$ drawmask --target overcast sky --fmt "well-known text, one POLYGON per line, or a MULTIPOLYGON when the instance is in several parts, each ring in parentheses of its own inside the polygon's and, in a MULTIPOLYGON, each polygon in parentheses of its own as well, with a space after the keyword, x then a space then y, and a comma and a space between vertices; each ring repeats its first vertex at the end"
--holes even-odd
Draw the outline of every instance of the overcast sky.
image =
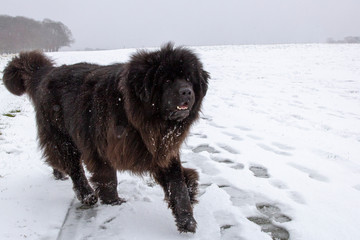
POLYGON ((240 44, 283 43, 300 43, 325 42, 327 38, 341 39, 347 36, 360 36, 360 0, 127 0, 63 0, 59 1, 43 0, 1 0, 0 9, 0 15, 23 16, 39 20, 46 18, 62 22, 69 27, 72 32, 75 42, 70 49, 96 48, 109 49, 128 47, 140 47, 157 46, 168 41, 173 41, 178 45, 207 45, 240 44))

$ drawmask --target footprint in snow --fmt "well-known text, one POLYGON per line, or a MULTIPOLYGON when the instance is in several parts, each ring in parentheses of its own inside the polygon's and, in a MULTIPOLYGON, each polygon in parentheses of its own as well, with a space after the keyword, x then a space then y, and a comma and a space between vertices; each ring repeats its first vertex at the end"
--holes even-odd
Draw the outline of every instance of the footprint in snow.
POLYGON ((289 233, 286 229, 279 226, 277 226, 272 222, 283 223, 288 222, 292 220, 291 218, 285 215, 281 212, 280 208, 274 205, 265 203, 260 203, 256 205, 257 210, 264 216, 258 216, 248 217, 248 219, 261 227, 261 231, 262 231, 269 234, 272 238, 272 239, 287 240, 291 237, 289 233))
POLYGON ((234 213, 225 210, 221 210, 214 213, 214 216, 220 228, 221 239, 240 239, 240 237, 239 233, 241 233, 239 224, 234 213))
MULTIPOLYGON (((290 235, 288 231, 284 228, 277 225, 283 223, 293 221, 290 217, 282 213, 281 209, 274 205, 266 203, 255 203, 258 201, 262 202, 266 198, 260 194, 252 192, 252 193, 239 189, 228 184, 218 184, 218 187, 224 190, 230 197, 231 202, 234 206, 241 207, 251 204, 255 204, 260 216, 256 216, 248 217, 248 221, 249 220, 260 226, 262 231, 269 234, 273 239, 284 240, 290 239, 290 235)), ((239 239, 240 236, 235 234, 240 231, 239 226, 233 213, 226 211, 218 211, 214 215, 220 227, 220 231, 223 239, 239 239)), ((211 186, 210 182, 208 186, 211 186)))
POLYGON ((249 134, 246 136, 254 140, 262 140, 262 138, 255 135, 249 134))
POLYGON ((218 128, 222 129, 226 128, 226 127, 219 125, 211 121, 210 120, 209 125, 210 125, 216 128, 218 128))
POLYGON ((327 177, 320 174, 316 171, 300 165, 295 163, 289 163, 290 166, 306 174, 308 174, 309 177, 315 180, 323 182, 327 182, 330 180, 327 177))
POLYGON ((233 154, 240 154, 240 152, 236 149, 235 149, 232 147, 222 143, 219 143, 218 146, 230 153, 233 154))
POLYGON ((240 163, 238 163, 230 167, 237 170, 241 170, 244 169, 245 165, 244 167, 244 164, 240 163))
POLYGON ((277 188, 282 189, 288 189, 288 187, 285 183, 280 180, 272 179, 271 181, 270 179, 270 184, 277 188))
POLYGON ((207 135, 199 133, 190 133, 191 138, 192 137, 196 137, 204 139, 208 138, 207 135))
POLYGON ((243 141, 244 139, 240 137, 236 134, 225 131, 222 133, 224 134, 231 137, 232 140, 239 141, 243 141))
POLYGON ((303 120, 304 119, 301 115, 294 114, 290 115, 290 116, 298 120, 303 120))
POLYGON ((241 126, 237 126, 235 127, 243 131, 247 131, 247 132, 252 130, 252 129, 245 127, 241 126))
POLYGON ((217 162, 227 164, 231 165, 229 164, 234 164, 235 162, 227 158, 223 158, 215 156, 213 157, 211 157, 211 159, 217 162))
MULTIPOLYGON (((277 146, 275 145, 276 147, 281 148, 282 148, 281 150, 277 150, 271 147, 266 145, 266 144, 261 143, 256 145, 258 145, 258 146, 264 150, 272 152, 279 155, 286 156, 291 156, 292 154, 288 152, 282 150, 288 146, 277 144, 277 146)), ((288 148, 287 150, 289 150, 288 148)))
POLYGON ((290 191, 289 193, 289 197, 295 202, 299 204, 306 204, 306 202, 304 198, 303 199, 302 195, 297 192, 293 191, 290 191))
POLYGON ((231 168, 238 170, 244 169, 244 164, 240 163, 236 163, 233 161, 227 158, 215 157, 211 157, 212 160, 217 162, 222 163, 227 165, 231 168))
POLYGON ((290 236, 289 232, 285 229, 281 227, 274 225, 269 218, 263 217, 250 217, 247 219, 261 227, 261 231, 262 231, 269 234, 272 238, 274 240, 287 240, 291 237, 290 236))
POLYGON ((261 199, 263 199, 263 196, 258 196, 258 194, 245 191, 235 187, 231 186, 222 186, 221 188, 225 191, 226 191, 229 196, 231 201, 234 206, 241 207, 246 206, 244 205, 254 204, 253 200, 254 201, 261 199))
POLYGON ((282 213, 280 208, 274 205, 273 205, 266 203, 260 203, 255 205, 258 211, 266 216, 272 220, 273 220, 276 222, 281 223, 288 222, 292 220, 291 218, 283 214, 282 213))
POLYGON ((250 166, 249 170, 253 172, 254 176, 260 178, 270 178, 270 174, 269 176, 268 171, 265 167, 257 165, 252 165, 254 166, 250 166))
POLYGON ((199 153, 204 151, 210 153, 220 153, 219 151, 212 147, 207 144, 202 144, 196 147, 192 150, 195 153, 199 153))
POLYGON ((285 144, 280 143, 276 142, 273 142, 272 145, 282 150, 288 150, 286 151, 290 150, 294 150, 296 148, 287 145, 285 144))

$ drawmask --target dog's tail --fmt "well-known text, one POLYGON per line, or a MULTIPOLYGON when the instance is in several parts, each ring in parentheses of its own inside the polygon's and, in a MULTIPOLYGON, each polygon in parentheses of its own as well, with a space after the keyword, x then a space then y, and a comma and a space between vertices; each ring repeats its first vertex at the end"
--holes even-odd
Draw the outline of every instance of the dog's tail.
POLYGON ((53 62, 47 57, 42 53, 38 51, 32 51, 30 52, 23 52, 21 53, 10 61, 4 70, 3 79, 4 84, 9 91, 13 94, 20 96, 26 92, 31 96, 40 80, 36 78, 37 72, 45 67, 53 67, 53 62))

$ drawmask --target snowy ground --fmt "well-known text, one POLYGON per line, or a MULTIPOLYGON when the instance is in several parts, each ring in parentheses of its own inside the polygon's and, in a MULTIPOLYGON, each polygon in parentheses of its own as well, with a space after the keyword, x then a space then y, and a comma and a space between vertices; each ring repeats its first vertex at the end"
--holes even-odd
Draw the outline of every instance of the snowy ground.
MULTIPOLYGON (((118 189, 120 196, 127 199, 127 203, 120 206, 98 206, 85 210, 74 197, 71 181, 57 181, 53 179, 50 168, 44 164, 37 146, 34 111, 27 97, 16 97, 8 93, 1 82, 0 87, 0 239, 107 239, 165 239, 202 239, 242 239, 246 240, 285 239, 317 240, 321 239, 348 240, 360 239, 360 45, 271 45, 267 46, 224 46, 195 48, 211 75, 210 87, 203 106, 203 113, 199 122, 192 128, 191 135, 182 149, 182 158, 185 166, 198 169, 200 176, 201 195, 195 209, 195 217, 198 222, 197 234, 178 234, 173 218, 163 199, 163 192, 149 177, 139 178, 120 172, 118 189)), ((105 64, 125 60, 136 50, 119 50, 96 52, 69 52, 48 54, 59 64, 83 61, 105 64)), ((11 56, 1 56, 0 61, 0 71, 4 68, 11 56)))

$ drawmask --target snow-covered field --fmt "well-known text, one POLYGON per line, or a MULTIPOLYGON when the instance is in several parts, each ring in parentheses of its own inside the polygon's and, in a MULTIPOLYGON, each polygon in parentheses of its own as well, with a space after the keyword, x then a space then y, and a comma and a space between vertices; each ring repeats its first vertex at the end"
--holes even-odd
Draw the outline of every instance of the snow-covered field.
MULTIPOLYGON (((120 196, 128 200, 121 206, 97 205, 93 208, 84 209, 74 197, 71 181, 57 181, 53 179, 51 169, 43 163, 41 153, 37 147, 34 111, 27 97, 15 97, 8 92, 0 82, 0 239, 67 239, 148 239, 152 240, 187 239, 225 239, 262 240, 266 239, 337 240, 353 240, 360 238, 360 45, 324 45, 215 46, 194 48, 204 63, 205 69, 211 73, 210 87, 204 103, 201 118, 192 129, 190 136, 182 148, 182 159, 185 166, 196 168, 200 173, 200 192, 199 203, 194 210, 198 225, 197 234, 178 234, 170 211, 164 201, 162 189, 148 177, 140 178, 124 173, 118 173, 120 196)), ((64 52, 48 54, 59 64, 68 64, 83 61, 104 64, 127 60, 134 49, 94 52, 64 52)), ((12 56, 0 56, 0 71, 1 71, 12 56)))

